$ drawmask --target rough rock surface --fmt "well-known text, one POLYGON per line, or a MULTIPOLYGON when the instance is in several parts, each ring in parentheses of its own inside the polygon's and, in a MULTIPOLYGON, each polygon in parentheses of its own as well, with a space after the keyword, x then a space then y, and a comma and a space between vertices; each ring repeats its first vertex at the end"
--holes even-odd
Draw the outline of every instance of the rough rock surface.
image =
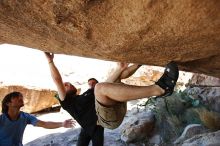
POLYGON ((174 144, 178 144, 184 141, 185 140, 190 138, 194 136, 195 135, 206 133, 209 131, 211 130, 209 130, 200 124, 191 124, 186 127, 185 128, 183 132, 179 138, 175 140, 174 144))
POLYGON ((151 135, 152 132, 154 127, 155 127, 155 117, 152 111, 147 111, 149 112, 141 112, 135 115, 135 117, 129 119, 124 126, 124 130, 122 132, 121 136, 121 140, 127 143, 133 142, 137 142, 143 140, 144 140, 148 137, 147 136, 151 135))
MULTIPOLYGON (((53 96, 55 95, 55 91, 48 90, 44 89, 40 89, 34 88, 36 89, 31 89, 26 87, 18 86, 0 86, 0 93, 1 97, 0 98, 0 102, 4 97, 4 96, 10 92, 12 92, 17 91, 22 93, 24 97, 24 107, 22 107, 22 111, 24 111, 30 113, 36 112, 47 108, 52 107, 52 105, 57 104, 58 102, 53 96)), ((1 106, 1 102, 0 103, 0 108, 1 106)))
MULTIPOLYGON (((80 129, 74 129, 74 128, 62 133, 56 133, 47 135, 39 138, 35 140, 24 145, 25 146, 61 146, 76 146, 77 140, 78 140, 78 136, 80 132, 80 129)), ((119 133, 115 133, 111 131, 105 130, 105 135, 104 146, 128 146, 119 140, 121 139, 118 139, 119 135, 119 133)), ((92 142, 90 142, 89 146, 92 146, 92 142)))
POLYGON ((203 146, 201 145, 206 146, 219 146, 220 142, 220 131, 215 131, 217 132, 212 132, 199 135, 197 135, 185 141, 184 142, 181 146, 203 146))
POLYGON ((213 77, 204 75, 202 74, 193 74, 192 78, 189 80, 188 85, 193 87, 193 86, 208 87, 220 87, 220 79, 218 78, 213 77))
POLYGON ((220 79, 200 74, 194 74, 188 83, 187 82, 188 86, 187 91, 192 98, 197 99, 201 99, 202 103, 206 105, 212 110, 218 112, 220 112, 220 79))
POLYGON ((220 77, 220 0, 165 0, 161 1, 157 0, 144 0, 140 1, 128 0, 73 0, 67 1, 63 0, 49 1, 39 0, 34 1, 26 0, 0 0, 0 43, 6 43, 20 45, 45 51, 88 57, 107 60, 123 61, 162 66, 170 60, 176 60, 183 70, 208 74, 213 76, 220 77))

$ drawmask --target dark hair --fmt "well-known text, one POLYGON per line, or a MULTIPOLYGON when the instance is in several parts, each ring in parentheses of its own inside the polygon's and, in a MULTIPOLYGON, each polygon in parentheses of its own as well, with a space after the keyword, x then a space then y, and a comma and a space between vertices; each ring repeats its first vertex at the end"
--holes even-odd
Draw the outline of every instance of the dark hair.
POLYGON ((2 101, 2 113, 7 113, 8 111, 8 107, 7 103, 11 102, 11 100, 12 98, 21 96, 23 95, 19 92, 12 92, 8 94, 7 94, 2 101))
POLYGON ((75 89, 72 90, 67 92, 70 92, 70 94, 76 94, 77 92, 77 90, 75 86, 69 82, 64 82, 65 85, 67 83, 75 89))
POLYGON ((88 82, 92 80, 95 80, 98 84, 98 80, 94 79, 96 78, 91 78, 87 80, 89 81, 88 82))

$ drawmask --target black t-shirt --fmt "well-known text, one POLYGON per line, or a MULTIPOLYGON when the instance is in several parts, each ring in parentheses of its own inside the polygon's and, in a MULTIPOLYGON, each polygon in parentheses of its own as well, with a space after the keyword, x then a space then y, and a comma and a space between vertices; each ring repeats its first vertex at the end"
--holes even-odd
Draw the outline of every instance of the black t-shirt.
POLYGON ((62 107, 80 124, 82 128, 92 135, 93 132, 97 123, 97 117, 95 107, 95 102, 94 89, 89 89, 81 95, 74 95, 72 94, 66 95, 65 99, 62 101, 59 100, 62 107))

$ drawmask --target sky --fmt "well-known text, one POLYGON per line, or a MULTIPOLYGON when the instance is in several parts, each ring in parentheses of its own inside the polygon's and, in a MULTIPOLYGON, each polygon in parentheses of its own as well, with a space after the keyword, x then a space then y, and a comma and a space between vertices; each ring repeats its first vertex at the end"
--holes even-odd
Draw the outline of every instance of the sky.
MULTIPOLYGON (((47 60, 42 51, 25 47, 5 44, 1 44, 0 47, 0 84, 5 85, 21 85, 51 89, 56 89, 51 77, 47 60)), ((54 61, 62 76, 64 81, 69 81, 75 85, 84 83, 82 82, 87 82, 88 78, 93 77, 97 78, 99 80, 104 80, 105 77, 110 67, 114 64, 113 62, 94 59, 72 56, 65 55, 55 54, 54 61)))

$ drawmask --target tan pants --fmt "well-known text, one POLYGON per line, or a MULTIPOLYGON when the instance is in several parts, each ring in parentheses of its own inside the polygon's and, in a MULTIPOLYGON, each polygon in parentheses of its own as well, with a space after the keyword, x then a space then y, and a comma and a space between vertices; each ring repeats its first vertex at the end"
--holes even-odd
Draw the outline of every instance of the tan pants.
POLYGON ((95 102, 96 110, 98 118, 98 124, 99 124, 105 128, 111 129, 115 129, 115 128, 119 127, 123 120, 127 110, 127 103, 125 102, 117 102, 119 103, 115 105, 110 107, 107 107, 103 105, 96 100, 95 102))

